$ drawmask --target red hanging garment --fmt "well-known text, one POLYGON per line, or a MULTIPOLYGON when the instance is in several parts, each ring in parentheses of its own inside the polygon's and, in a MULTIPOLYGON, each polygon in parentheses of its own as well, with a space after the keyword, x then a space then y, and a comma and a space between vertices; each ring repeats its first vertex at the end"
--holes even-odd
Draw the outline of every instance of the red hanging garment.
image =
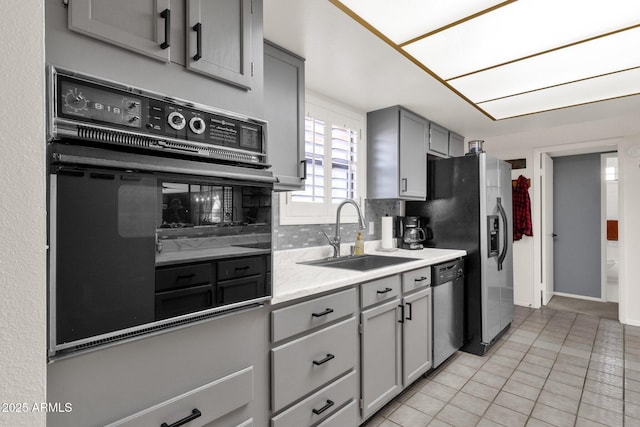
POLYGON ((517 180, 516 186, 512 189, 513 213, 513 240, 520 240, 523 235, 532 236, 531 205, 528 190, 530 186, 528 179, 521 175, 520 175, 517 180))

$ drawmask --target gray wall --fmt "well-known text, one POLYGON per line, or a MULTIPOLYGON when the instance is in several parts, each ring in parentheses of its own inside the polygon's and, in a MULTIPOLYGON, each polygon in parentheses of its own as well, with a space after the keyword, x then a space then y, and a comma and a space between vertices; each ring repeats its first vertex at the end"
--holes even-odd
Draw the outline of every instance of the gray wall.
MULTIPOLYGON (((274 250, 288 249, 328 245, 328 242, 322 231, 331 236, 335 234, 335 221, 329 224, 293 225, 279 225, 279 195, 274 193, 273 202, 273 225, 274 233, 273 238, 274 250)), ((394 200, 365 200, 365 217, 367 228, 371 220, 375 223, 375 231, 374 235, 368 235, 366 229, 363 235, 365 241, 381 240, 381 217, 386 215, 397 216, 400 210, 400 201, 394 200)), ((357 224, 341 224, 341 237, 343 243, 355 241, 357 228, 357 224)))
POLYGON ((554 232, 558 235, 554 240, 554 291, 564 293, 599 298, 601 297, 601 190, 600 153, 561 157, 553 158, 554 185, 553 210, 554 232))

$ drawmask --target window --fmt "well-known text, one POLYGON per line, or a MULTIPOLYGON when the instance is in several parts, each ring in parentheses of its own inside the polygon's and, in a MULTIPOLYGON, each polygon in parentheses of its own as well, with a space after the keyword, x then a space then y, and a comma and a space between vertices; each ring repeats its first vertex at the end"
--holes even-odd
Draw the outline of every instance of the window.
MULTIPOLYGON (((364 115, 351 111, 332 102, 307 94, 305 125, 305 141, 306 175, 305 189, 288 193, 282 193, 280 201, 280 224, 334 223, 337 206, 347 198, 356 200, 362 207, 364 198, 364 175, 365 153, 362 134, 364 115)), ((341 217, 341 222, 357 222, 356 212, 346 208, 341 217)))

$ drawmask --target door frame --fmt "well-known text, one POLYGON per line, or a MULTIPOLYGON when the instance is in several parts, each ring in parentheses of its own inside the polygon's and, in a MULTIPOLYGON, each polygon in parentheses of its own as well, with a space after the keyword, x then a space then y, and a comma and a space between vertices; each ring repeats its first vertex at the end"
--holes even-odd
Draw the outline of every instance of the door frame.
MULTIPOLYGON (((542 206, 542 192, 540 186, 542 175, 542 154, 546 152, 551 158, 555 157, 594 153, 599 153, 622 150, 623 138, 612 138, 599 140, 542 147, 533 149, 533 187, 532 216, 534 233, 533 238, 534 242, 534 265, 533 308, 541 308, 542 291, 546 285, 542 270, 542 237, 540 231, 544 229, 541 208, 547 210, 548 206, 542 206)), ((626 285, 624 277, 619 277, 619 310, 618 317, 621 322, 625 324, 626 316, 623 300, 626 294, 626 285)), ((624 238, 619 243, 619 250, 620 267, 622 271, 624 259, 624 238)), ((623 229, 624 218, 620 215, 619 220, 619 227, 623 229)), ((619 186, 624 185, 620 181, 619 186)), ((622 174, 619 173, 619 179, 622 174)), ((623 212, 619 209, 620 214, 623 212)))
MULTIPOLYGON (((618 153, 601 153, 601 192, 602 196, 601 203, 601 274, 602 300, 606 302, 610 301, 607 289, 608 285, 607 272, 607 194, 606 167, 608 158, 619 157, 618 153)), ((618 209, 620 203, 619 190, 619 186, 618 184, 617 191, 618 209)), ((619 165, 618 168, 618 176, 620 176, 619 171, 619 165)), ((620 299, 618 291, 618 302, 620 299)), ((618 210, 618 218, 620 214, 618 210)))

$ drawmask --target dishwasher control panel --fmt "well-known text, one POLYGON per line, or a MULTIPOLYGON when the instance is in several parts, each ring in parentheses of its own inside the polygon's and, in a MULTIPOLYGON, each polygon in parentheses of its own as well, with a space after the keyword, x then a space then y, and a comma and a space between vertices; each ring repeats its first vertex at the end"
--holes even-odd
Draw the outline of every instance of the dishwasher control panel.
POLYGON ((445 283, 464 276, 464 259, 460 259, 452 261, 446 263, 435 265, 433 268, 433 276, 432 274, 433 285, 445 283))

